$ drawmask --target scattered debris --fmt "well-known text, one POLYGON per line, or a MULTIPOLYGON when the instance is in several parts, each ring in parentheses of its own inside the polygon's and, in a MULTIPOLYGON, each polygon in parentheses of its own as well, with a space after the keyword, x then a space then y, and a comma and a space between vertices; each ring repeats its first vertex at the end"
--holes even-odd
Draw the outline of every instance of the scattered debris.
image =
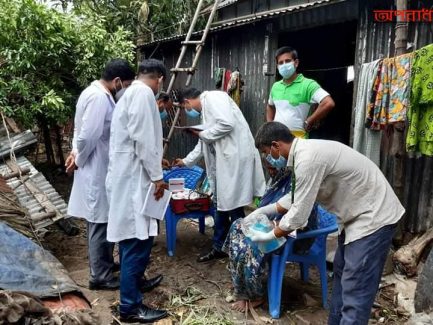
POLYGON ((424 250, 433 240, 433 228, 431 228, 421 236, 417 237, 413 239, 406 245, 401 247, 394 255, 393 260, 396 267, 400 272, 410 277, 416 275, 418 271, 418 264, 424 250))
POLYGON ((173 295, 170 302, 169 309, 172 316, 176 317, 180 325, 199 325, 203 324, 210 325, 233 325, 232 321, 222 313, 218 311, 215 305, 205 305, 199 304, 200 301, 212 297, 206 296, 198 289, 193 287, 188 287, 182 295, 173 295))
POLYGON ((48 308, 43 305, 43 301, 36 297, 30 294, 21 292, 0 291, 0 324, 22 323, 25 324, 64 325, 90 325, 99 324, 99 318, 93 311, 89 310, 71 311, 63 310, 57 313, 54 313, 48 308))

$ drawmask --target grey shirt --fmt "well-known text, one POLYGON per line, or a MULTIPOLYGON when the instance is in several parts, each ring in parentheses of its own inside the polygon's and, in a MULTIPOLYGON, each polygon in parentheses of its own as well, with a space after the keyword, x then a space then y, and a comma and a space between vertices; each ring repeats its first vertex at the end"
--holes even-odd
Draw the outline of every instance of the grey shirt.
POLYGON ((378 167, 368 158, 349 147, 339 142, 324 140, 313 140, 295 139, 291 147, 288 159, 288 166, 294 170, 295 180, 294 204, 290 204, 291 193, 287 194, 282 204, 288 211, 283 217, 278 226, 283 230, 296 229, 306 225, 315 200, 326 209, 337 216, 340 231, 345 230, 345 244, 349 243, 367 236, 384 226, 396 223, 402 216, 405 211, 387 180, 378 167))

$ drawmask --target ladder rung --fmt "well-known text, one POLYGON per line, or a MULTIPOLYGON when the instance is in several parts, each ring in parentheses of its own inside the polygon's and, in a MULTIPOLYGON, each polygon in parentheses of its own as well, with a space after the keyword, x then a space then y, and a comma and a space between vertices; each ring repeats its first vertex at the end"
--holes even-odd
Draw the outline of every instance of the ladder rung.
POLYGON ((189 67, 191 68, 173 68, 169 71, 174 72, 188 72, 193 73, 196 69, 189 67))
POLYGON ((184 45, 203 45, 204 43, 204 42, 200 40, 198 41, 182 41, 181 44, 184 45))

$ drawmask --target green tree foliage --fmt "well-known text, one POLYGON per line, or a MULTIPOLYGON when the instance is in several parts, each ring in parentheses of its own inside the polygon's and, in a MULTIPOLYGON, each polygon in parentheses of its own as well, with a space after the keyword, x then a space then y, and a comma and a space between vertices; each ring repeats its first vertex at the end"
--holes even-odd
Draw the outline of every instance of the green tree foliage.
MULTIPOLYGON (((83 12, 92 12, 105 18, 107 30, 111 30, 117 26, 122 26, 134 36, 133 40, 150 41, 169 36, 185 33, 188 29, 199 0, 59 0, 56 2, 66 10, 72 10, 79 14, 83 12)), ((204 20, 200 18, 198 28, 204 27, 204 20)), ((206 5, 214 2, 211 0, 206 0, 206 5)))
POLYGON ((73 110, 79 92, 92 80, 98 78, 105 63, 112 58, 125 58, 132 62, 134 57, 134 44, 130 40, 132 34, 121 27, 114 27, 110 30, 106 30, 107 22, 104 17, 91 12, 82 12, 79 16, 73 13, 63 13, 40 4, 33 0, 0 0, 0 105, 2 110, 28 127, 41 120, 52 124, 64 122, 73 115, 73 110))

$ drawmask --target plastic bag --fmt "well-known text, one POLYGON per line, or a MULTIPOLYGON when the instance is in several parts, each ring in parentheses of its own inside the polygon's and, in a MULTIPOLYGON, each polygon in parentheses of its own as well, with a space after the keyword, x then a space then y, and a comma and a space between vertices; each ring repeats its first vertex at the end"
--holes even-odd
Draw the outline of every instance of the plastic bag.
MULTIPOLYGON (((241 228, 243 232, 246 237, 250 238, 252 234, 251 229, 265 233, 269 232, 274 229, 274 223, 268 219, 266 215, 262 214, 259 214, 251 218, 246 218, 241 221, 241 228)), ((270 241, 264 242, 258 242, 256 243, 259 249, 265 254, 273 251, 281 247, 286 241, 286 237, 279 237, 281 238, 276 238, 270 241)))

